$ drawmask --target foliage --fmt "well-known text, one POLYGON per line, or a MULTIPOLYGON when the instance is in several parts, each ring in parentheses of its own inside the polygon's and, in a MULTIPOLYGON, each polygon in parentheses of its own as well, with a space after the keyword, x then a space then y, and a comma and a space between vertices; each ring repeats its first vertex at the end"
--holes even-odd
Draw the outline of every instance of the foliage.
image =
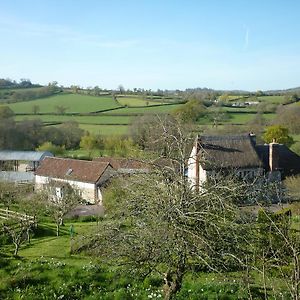
POLYGON ((51 142, 45 142, 39 146, 36 150, 39 151, 48 151, 52 153, 56 156, 58 155, 62 155, 64 154, 66 150, 64 146, 59 146, 55 145, 51 142))
POLYGON ((288 146, 291 146, 294 142, 293 138, 290 136, 289 135, 289 131, 286 127, 279 125, 268 126, 263 136, 263 138, 266 143, 270 143, 274 140, 278 143, 284 144, 288 146))
POLYGON ((287 177, 284 182, 287 189, 288 194, 291 199, 296 200, 300 200, 300 177, 299 175, 297 176, 287 177))
POLYGON ((92 135, 87 132, 86 133, 85 135, 81 137, 80 146, 80 148, 91 151, 97 147, 97 138, 93 135, 92 135))
POLYGON ((296 105, 283 106, 278 108, 276 117, 273 124, 277 124, 282 125, 288 128, 291 133, 296 134, 300 133, 300 105, 296 103, 296 105))
POLYGON ((14 112, 7 106, 0 106, 0 119, 6 119, 10 118, 14 116, 14 112))
POLYGON ((179 107, 172 112, 173 115, 181 120, 181 121, 186 122, 192 122, 196 121, 199 117, 203 116, 205 113, 206 108, 205 107, 200 101, 196 100, 191 100, 184 104, 183 106, 179 107))
POLYGON ((104 138, 102 149, 108 152, 111 156, 124 157, 135 157, 139 156, 140 150, 139 152, 138 146, 136 146, 133 140, 134 139, 124 137, 112 136, 104 138))

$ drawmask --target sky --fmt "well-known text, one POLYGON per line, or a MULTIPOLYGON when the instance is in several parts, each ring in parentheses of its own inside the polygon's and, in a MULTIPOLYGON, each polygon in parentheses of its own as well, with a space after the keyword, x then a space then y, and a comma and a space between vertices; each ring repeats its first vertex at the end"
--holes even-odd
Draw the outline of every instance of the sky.
POLYGON ((226 90, 236 89, 249 91, 290 88, 300 86, 300 1, 294 0, 141 0, 0 0, 0 78, 10 78, 18 81, 22 78, 27 78, 35 83, 46 84, 55 80, 61 85, 67 86, 75 84, 84 87, 117 88, 121 83, 125 88, 168 89, 181 89, 201 87, 226 90))

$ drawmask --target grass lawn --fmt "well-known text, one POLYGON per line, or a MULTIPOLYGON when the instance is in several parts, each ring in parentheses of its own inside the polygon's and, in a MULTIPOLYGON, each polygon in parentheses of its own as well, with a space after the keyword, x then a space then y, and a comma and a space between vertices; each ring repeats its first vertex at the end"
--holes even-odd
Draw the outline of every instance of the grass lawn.
MULTIPOLYGON (((70 255, 70 240, 69 230, 71 223, 65 222, 65 226, 61 226, 60 237, 56 237, 56 228, 54 223, 44 223, 40 224, 38 229, 37 236, 32 238, 30 245, 21 246, 21 248, 19 252, 19 256, 29 259, 33 259, 38 258, 42 256, 45 257, 71 261, 74 257, 76 264, 77 262, 76 255, 70 255)), ((74 225, 75 232, 77 236, 83 235, 89 231, 96 228, 96 222, 75 222, 74 225)), ((79 258, 83 258, 81 264, 85 264, 85 260, 82 256, 79 258)))
POLYGON ((69 113, 85 113, 114 108, 120 106, 109 96, 97 97, 85 95, 71 94, 62 94, 40 99, 15 103, 7 105, 16 113, 32 113, 32 109, 34 105, 38 105, 40 109, 39 112, 42 113, 55 113, 56 111, 55 106, 62 106, 67 107, 66 112, 69 113))

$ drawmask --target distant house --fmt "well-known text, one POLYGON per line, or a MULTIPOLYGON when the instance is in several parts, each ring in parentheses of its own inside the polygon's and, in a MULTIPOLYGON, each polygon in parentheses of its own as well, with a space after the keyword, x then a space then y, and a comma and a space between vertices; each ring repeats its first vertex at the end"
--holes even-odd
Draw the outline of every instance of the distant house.
POLYGON ((187 175, 193 187, 198 189, 209 179, 221 173, 233 173, 241 178, 251 180, 260 176, 264 176, 271 181, 279 181, 287 176, 300 174, 300 157, 285 146, 274 142, 269 144, 261 145, 256 145, 256 139, 254 134, 246 134, 242 135, 220 136, 198 136, 195 140, 188 163, 187 170, 187 175))
POLYGON ((72 188, 77 190, 83 199, 90 203, 101 203, 102 199, 102 192, 101 190, 104 185, 114 173, 112 166, 107 162, 87 161, 81 160, 49 157, 44 159, 36 171, 35 176, 35 188, 39 190, 51 185, 55 193, 58 198, 63 196, 64 185, 70 185, 72 188))
POLYGON ((45 151, 20 151, 4 150, 0 150, 0 181, 17 182, 25 182, 34 183, 34 173, 37 168, 45 157, 53 157, 52 153, 45 151))

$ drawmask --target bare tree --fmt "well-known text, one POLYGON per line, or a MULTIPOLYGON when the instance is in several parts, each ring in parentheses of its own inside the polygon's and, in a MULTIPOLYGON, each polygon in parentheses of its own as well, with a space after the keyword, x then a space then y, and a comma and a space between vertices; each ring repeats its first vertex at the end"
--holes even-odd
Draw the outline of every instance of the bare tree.
POLYGON ((29 235, 29 231, 34 225, 34 224, 31 219, 27 218, 10 218, 12 219, 6 220, 3 224, 3 231, 11 238, 13 243, 15 247, 14 251, 14 255, 17 257, 20 246, 24 241, 28 240, 29 235))
POLYGON ((241 232, 240 212, 235 204, 236 198, 240 195, 241 185, 232 180, 228 181, 221 180, 212 184, 208 183, 204 191, 198 192, 192 189, 183 171, 189 148, 190 136, 179 123, 174 122, 172 127, 160 120, 160 133, 151 141, 156 144, 164 145, 164 159, 149 162, 152 166, 152 173, 134 175, 122 181, 119 192, 115 194, 117 204, 112 212, 101 224, 99 234, 92 237, 90 242, 85 246, 92 252, 104 258, 109 258, 121 264, 129 265, 131 270, 145 276, 154 273, 159 274, 164 282, 164 293, 165 299, 174 299, 176 294, 181 288, 183 279, 186 272, 196 267, 205 270, 212 270, 217 271, 225 268, 229 260, 231 264, 238 264, 243 243, 237 244, 246 237, 241 232))
POLYGON ((81 199, 77 190, 72 188, 68 183, 55 183, 54 181, 49 183, 46 190, 44 198, 46 202, 47 211, 52 217, 56 224, 56 235, 59 236, 60 231, 60 227, 63 223, 64 218, 68 212, 69 212, 80 203, 81 199))

